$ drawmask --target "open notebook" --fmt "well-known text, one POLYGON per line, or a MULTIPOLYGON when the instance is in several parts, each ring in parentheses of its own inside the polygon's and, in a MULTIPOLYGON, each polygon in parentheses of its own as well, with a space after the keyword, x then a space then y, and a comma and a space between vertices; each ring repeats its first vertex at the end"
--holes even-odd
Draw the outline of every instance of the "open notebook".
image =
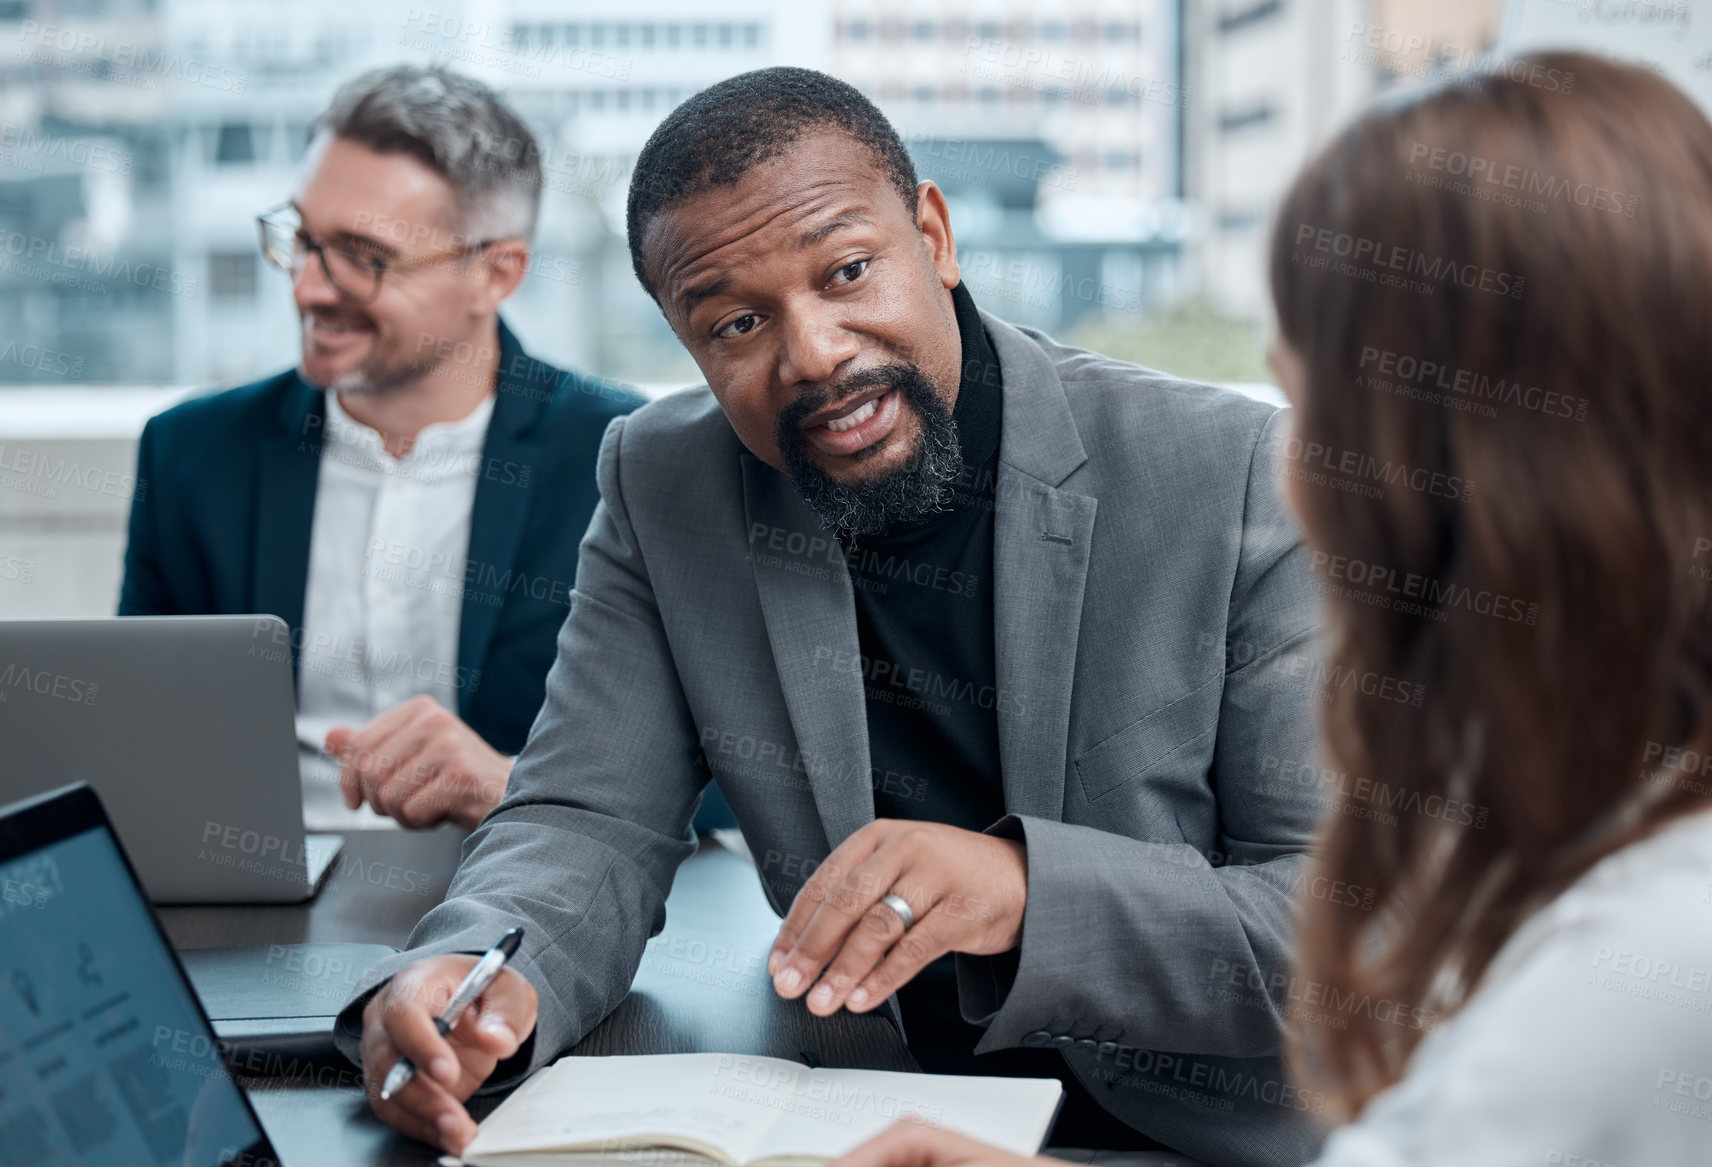
POLYGON ((965 1133, 1021 1155, 1037 1153, 1063 1101, 1058 1080, 934 1075, 848 1069, 814 1069, 780 1059, 723 1054, 672 1054, 624 1057, 564 1057, 531 1077, 485 1119, 460 1160, 471 1167, 517 1167, 610 1164, 705 1167, 710 1161, 730 1167, 802 1167, 838 1157, 902 1118, 965 1133))

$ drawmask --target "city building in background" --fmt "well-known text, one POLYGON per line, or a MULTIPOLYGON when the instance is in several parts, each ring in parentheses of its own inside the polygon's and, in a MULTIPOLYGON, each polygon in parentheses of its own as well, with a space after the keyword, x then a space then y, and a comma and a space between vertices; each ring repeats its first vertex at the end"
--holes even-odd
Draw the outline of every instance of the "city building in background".
POLYGON ((878 5, 860 0, 835 5, 828 70, 863 89, 898 127, 923 178, 932 179, 947 192, 963 275, 978 303, 1001 317, 1063 335, 1091 317, 1135 318, 1148 306, 1180 298, 1187 215, 1182 201, 1181 120, 1187 97, 1180 78, 1179 4, 1174 0, 1072 0, 1053 4, 1007 5, 959 0, 896 0, 878 5))
POLYGON ((630 273, 621 212, 634 153, 666 111, 701 86, 750 68, 788 63, 825 69, 858 85, 896 122, 921 172, 946 189, 966 278, 981 304, 1001 316, 1188 376, 1260 377, 1260 333, 1266 312, 1260 257, 1272 207, 1297 164, 1373 92, 1490 46, 1501 14, 1499 0, 840 0, 635 0, 621 8, 560 0, 360 4, 307 0, 283 8, 199 0, 0 0, 0 336, 30 339, 30 353, 0 360, 0 383, 232 384, 293 362, 297 328, 286 282, 260 262, 253 216, 290 192, 312 120, 341 82, 368 68, 403 61, 444 64, 487 81, 507 95, 542 140, 546 178, 535 262, 506 316, 543 358, 657 388, 694 381, 696 371, 630 273), (1433 53, 1387 51, 1392 31, 1424 37, 1433 53))
POLYGON ((1484 61, 1498 40, 1504 0, 1221 0, 1189 5, 1187 78, 1195 91, 1185 149, 1190 198, 1195 209, 1196 285, 1215 311, 1244 320, 1261 321, 1269 314, 1264 258, 1273 212, 1299 167, 1366 103, 1383 90, 1484 61))

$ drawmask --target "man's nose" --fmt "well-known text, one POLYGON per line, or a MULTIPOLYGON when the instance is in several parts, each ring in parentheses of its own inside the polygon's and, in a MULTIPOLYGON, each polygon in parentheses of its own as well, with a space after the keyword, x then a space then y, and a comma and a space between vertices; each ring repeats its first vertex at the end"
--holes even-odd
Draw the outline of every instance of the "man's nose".
POLYGON ((314 254, 305 254, 292 280, 292 289, 294 300, 300 309, 315 307, 328 307, 341 304, 342 298, 330 282, 318 257, 314 254))
POLYGON ((858 338, 835 321, 824 317, 805 315, 787 315, 783 322, 783 342, 780 349, 778 374, 782 385, 793 386, 805 383, 817 384, 830 380, 839 368, 859 354, 860 346, 858 338))

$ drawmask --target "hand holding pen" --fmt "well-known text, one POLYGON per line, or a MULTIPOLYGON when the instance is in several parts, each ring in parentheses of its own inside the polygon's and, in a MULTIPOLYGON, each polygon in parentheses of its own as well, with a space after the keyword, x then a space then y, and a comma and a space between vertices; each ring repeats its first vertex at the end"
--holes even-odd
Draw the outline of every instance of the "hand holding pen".
MULTIPOLYGON (((441 1037, 447 1037, 457 1024, 461 1014, 489 985, 516 952, 521 942, 522 928, 514 927, 505 932, 471 969, 455 990, 451 999, 434 1024, 441 1037)), ((401 1054, 384 1079, 380 1092, 381 1101, 389 1100, 413 1078, 417 1068, 408 1057, 401 1054)))
POLYGON ((536 1026, 539 1003, 536 988, 515 968, 491 953, 478 959, 466 953, 423 957, 399 970, 363 1007, 360 1057, 370 1100, 377 1116, 405 1134, 456 1154, 475 1136, 477 1125, 463 1104, 492 1074, 501 1061, 515 1055, 530 1039, 536 1026), (437 1019, 435 1005, 460 995, 474 967, 485 961, 502 965, 480 996, 475 1018, 464 1018, 453 1030, 448 1010, 437 1019), (408 1059, 420 1072, 382 1099, 378 1090, 402 1059, 408 1059))

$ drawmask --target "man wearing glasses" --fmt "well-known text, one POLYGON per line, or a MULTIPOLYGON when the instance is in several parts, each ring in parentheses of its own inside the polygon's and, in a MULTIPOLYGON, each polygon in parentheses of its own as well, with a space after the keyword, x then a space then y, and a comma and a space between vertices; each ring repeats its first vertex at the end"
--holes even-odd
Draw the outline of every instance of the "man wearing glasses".
POLYGON ((189 401, 151 420, 142 436, 127 555, 120 614, 275 613, 285 621, 295 668, 306 819, 311 828, 374 823, 377 813, 411 827, 478 822, 499 799, 538 708, 575 577, 577 550, 598 496, 593 468, 607 422, 641 403, 627 390, 532 360, 497 314, 527 272, 541 185, 540 150, 526 126, 486 86, 444 71, 396 66, 347 83, 318 122, 297 195, 259 220, 263 255, 289 276, 302 328, 299 367, 247 386, 189 401))

